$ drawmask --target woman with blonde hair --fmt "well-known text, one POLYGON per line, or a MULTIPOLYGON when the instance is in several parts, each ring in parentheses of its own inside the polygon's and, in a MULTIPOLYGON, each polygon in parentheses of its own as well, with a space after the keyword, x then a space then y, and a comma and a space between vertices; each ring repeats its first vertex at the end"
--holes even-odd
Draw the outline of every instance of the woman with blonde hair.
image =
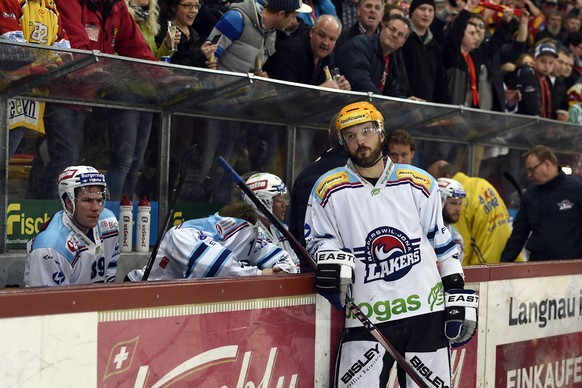
POLYGON ((155 40, 155 36, 160 32, 158 0, 125 0, 128 6, 130 12, 136 21, 145 39, 156 58, 160 59, 165 56, 173 56, 172 47, 176 47, 180 41, 181 34, 178 29, 172 38, 168 30, 163 41, 158 47, 155 40), (172 45, 172 40, 174 41, 172 45))

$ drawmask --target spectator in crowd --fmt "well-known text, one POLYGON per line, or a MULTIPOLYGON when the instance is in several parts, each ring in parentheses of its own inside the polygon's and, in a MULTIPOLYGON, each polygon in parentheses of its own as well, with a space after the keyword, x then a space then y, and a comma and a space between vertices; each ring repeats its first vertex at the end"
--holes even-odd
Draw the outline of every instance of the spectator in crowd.
POLYGON ((462 214, 456 226, 463 238, 465 246, 463 265, 470 265, 498 263, 505 243, 511 233, 511 227, 509 223, 509 213, 503 200, 494 187, 485 179, 478 177, 470 177, 461 172, 454 173, 452 165, 448 161, 440 160, 429 166, 428 172, 436 178, 451 178, 459 182, 465 189, 467 198, 463 205, 461 212, 462 214))
MULTIPOLYGON (((283 222, 285 218, 285 214, 289 203, 289 196, 287 188, 285 184, 278 176, 268 173, 257 173, 251 175, 245 182, 247 185, 279 221, 283 222)), ((300 263, 297 256, 286 237, 272 224, 266 216, 257 209, 258 219, 257 225, 261 228, 268 241, 286 251, 293 262, 296 266, 299 273, 300 263)), ((253 202, 247 196, 243 194, 243 199, 252 206, 253 202)))
POLYGON ((433 35, 429 28, 434 19, 435 11, 435 5, 434 0, 413 0, 410 5, 409 14, 412 25, 412 32, 402 48, 402 53, 406 67, 410 89, 407 94, 430 102, 445 103, 450 103, 451 101, 446 80, 446 74, 443 61, 441 46, 433 39, 433 35))
POLYGON ((439 191, 441 195, 442 211, 443 220, 447 228, 449 229, 451 236, 457 247, 458 253, 458 258, 462 264, 464 257, 464 241, 462 236, 459 232, 453 225, 459 221, 463 203, 466 197, 466 193, 462 185, 458 181, 447 178, 439 178, 437 181, 439 187, 439 191))
MULTIPOLYGON (((107 54, 114 54, 153 61, 157 61, 139 28, 129 11, 125 1, 107 0, 55 0, 61 18, 63 27, 67 32, 73 49, 97 50, 107 54)), ((46 164, 37 155, 31 169, 31 177, 27 191, 27 198, 58 198, 54 184, 57 180, 58 175, 66 166, 75 165, 79 160, 79 137, 82 132, 86 112, 81 107, 72 107, 68 105, 49 103, 46 108, 44 122, 50 163, 46 164)), ((75 87, 87 93, 97 93, 92 86, 91 77, 106 77, 107 75, 89 72, 81 79, 75 80, 75 87)), ((114 97, 111 93, 107 98, 114 97)), ((150 75, 144 74, 145 79, 150 75)))
POLYGON ((169 34, 168 29, 169 23, 173 23, 177 30, 176 35, 179 39, 174 52, 171 58, 171 62, 177 64, 195 67, 199 67, 217 69, 217 64, 215 60, 211 60, 217 47, 217 44, 213 44, 209 41, 202 39, 193 27, 193 23, 197 16, 201 6, 200 0, 167 0, 162 3, 160 15, 161 17, 161 27, 156 38, 157 44, 162 45, 162 40, 166 41, 169 34))
POLYGON ((573 13, 566 15, 563 19, 562 25, 562 29, 560 35, 560 41, 562 45, 568 47, 570 43, 569 40, 570 36, 576 35, 580 32, 581 24, 582 23, 578 15, 573 13))
POLYGON ((408 97, 401 94, 400 80, 406 78, 406 74, 399 74, 399 67, 394 52, 402 47, 409 35, 411 26, 410 21, 405 17, 398 15, 390 16, 386 15, 386 19, 381 23, 382 28, 379 35, 360 35, 349 40, 338 52, 338 63, 341 71, 351 83, 353 90, 368 92, 396 97, 408 97))
POLYGON ((453 104, 468 106, 490 110, 494 108, 499 111, 505 111, 505 95, 503 87, 503 81, 500 75, 500 60, 499 55, 502 45, 512 43, 513 28, 510 23, 513 16, 513 10, 509 8, 504 9, 503 16, 492 37, 485 42, 485 22, 481 16, 472 12, 479 3, 475 0, 469 0, 455 19, 447 36, 443 52, 449 90, 453 104))
POLYGON ((568 117, 568 121, 574 123, 582 125, 582 105, 581 107, 582 99, 582 83, 577 83, 570 87, 567 92, 569 103, 568 117))
POLYGON ((545 28, 536 34, 534 40, 534 44, 544 39, 551 39, 555 41, 559 40, 562 26, 562 14, 556 9, 552 9, 547 12, 546 18, 546 24, 545 28))
POLYGON ((298 14, 298 18, 306 25, 311 27, 317 20, 320 16, 325 15, 331 15, 337 17, 335 6, 331 0, 306 0, 305 3, 311 7, 312 11, 309 13, 302 13, 298 14))
POLYGON ((569 34, 566 40, 566 46, 574 56, 574 70, 573 75, 577 80, 582 74, 582 32, 576 31, 569 34))
POLYGON ((158 0, 125 0, 127 4, 130 13, 136 21, 143 35, 146 42, 157 59, 160 59, 164 56, 172 56, 175 51, 172 51, 173 44, 176 45, 180 42, 180 34, 178 30, 173 37, 168 31, 163 37, 163 41, 158 45, 154 39, 160 31, 159 14, 159 9, 158 0))
POLYGON ((558 51, 558 57, 556 61, 561 67, 562 71, 561 76, 563 77, 566 88, 568 89, 573 86, 577 82, 579 77, 574 72, 574 56, 569 50, 559 46, 558 51))
POLYGON ((100 174, 95 168, 88 166, 69 166, 61 173, 57 186, 63 210, 54 214, 48 222, 43 225, 38 235, 28 242, 24 276, 25 286, 50 286, 114 282, 116 273, 118 257, 120 253, 118 233, 118 222, 114 214, 104 207, 107 196, 107 188, 104 175, 100 174))
POLYGON ((262 69, 267 59, 275 53, 275 30, 285 30, 296 18, 298 13, 310 13, 313 9, 299 0, 271 0, 265 5, 263 1, 245 0, 239 3, 233 3, 229 11, 222 16, 209 36, 210 41, 215 35, 221 35, 216 52, 219 70, 235 71, 244 73, 253 72, 257 75, 268 76, 262 69))
POLYGON ((568 62, 571 61, 573 67, 573 60, 568 55, 566 50, 559 46, 557 50, 558 56, 554 62, 554 66, 551 72, 548 76, 551 100, 551 118, 563 121, 567 121, 568 102, 567 89, 564 74, 571 73, 572 66, 568 70, 568 62))
POLYGON ((524 161, 528 177, 534 185, 525 192, 518 211, 513 223, 513 230, 509 239, 506 244, 501 256, 501 262, 511 262, 516 260, 524 245, 529 255, 529 261, 569 259, 577 259, 582 258, 582 182, 572 177, 566 176, 559 167, 556 155, 549 147, 539 145, 534 147, 524 154, 524 161))
MULTIPOLYGON (((227 204, 214 215, 204 218, 189 220, 169 230, 163 238, 147 281, 216 277, 263 275, 278 273, 295 273, 296 267, 284 250, 269 242, 260 229, 254 227, 258 220, 255 210, 250 204, 239 201, 227 204)), ((141 281, 144 270, 133 270, 126 276, 131 282, 141 281)))
MULTIPOLYGON (((390 341, 400 355, 414 354, 420 364, 432 372, 431 379, 439 379, 445 387, 451 385, 449 344, 468 342, 474 332, 477 302, 462 306, 454 302, 459 294, 475 293, 464 289, 463 271, 448 229, 444 227, 436 181, 424 171, 408 165, 396 165, 382 154, 381 144, 384 140, 383 116, 371 103, 358 102, 346 106, 341 110, 336 125, 340 139, 349 155, 347 164, 323 174, 315 184, 310 197, 306 215, 307 247, 317 260, 315 283, 318 292, 339 309, 343 308, 349 287, 355 304, 367 304, 370 320, 390 341), (387 308, 388 303, 401 300, 402 309, 387 308), (453 324, 452 319, 458 319, 454 331, 453 324)), ((370 349, 372 339, 355 316, 346 310, 344 331, 338 352, 335 386, 386 386, 395 359, 376 343, 372 345, 377 351, 370 353, 367 370, 353 370, 352 366, 370 349)), ((414 386, 398 365, 400 387, 414 386)))
POLYGON ((348 41, 352 38, 359 35, 372 35, 379 34, 381 29, 380 25, 384 11, 384 4, 382 0, 360 0, 357 7, 357 21, 352 24, 346 24, 345 20, 343 25, 350 28, 344 30, 340 36, 336 45, 336 52, 348 41))
MULTIPOLYGON (((0 19, 0 39, 14 42, 31 43, 62 48, 69 48, 70 44, 66 33, 63 29, 58 11, 52 1, 42 1, 26 2, 26 7, 16 0, 9 0, 0 3, 0 11, 2 15, 0 19), (37 30, 31 27, 38 24, 45 26, 44 34, 38 34, 37 30)), ((45 133, 43 118, 45 103, 35 100, 11 99, 8 103, 9 107, 8 112, 9 145, 8 152, 9 160, 14 155, 26 131, 29 130, 36 136, 40 135, 45 133), (17 107, 34 104, 35 108, 26 111, 35 113, 30 116, 17 107)))
POLYGON ((395 163, 408 164, 412 164, 413 159, 415 154, 416 146, 414 138, 404 129, 397 129, 388 134, 386 142, 388 149, 387 153, 391 160, 395 163))
MULTIPOLYGON (((328 126, 328 137, 330 148, 324 153, 314 162, 301 171, 294 182, 290 200, 289 229, 302 245, 305 246, 305 231, 304 227, 308 198, 314 184, 322 174, 334 168, 345 165, 347 159, 347 155, 343 147, 339 142, 336 127, 336 123, 339 113, 334 115, 328 126)), ((311 268, 310 263, 301 263, 302 272, 311 268)))
POLYGON ((554 45, 550 43, 540 43, 535 50, 533 67, 526 65, 517 66, 513 79, 514 84, 521 94, 521 100, 518 102, 517 113, 529 115, 535 115, 551 119, 552 111, 551 92, 548 77, 553 69, 555 60, 558 56, 554 45))
POLYGON ((358 18, 357 11, 358 6, 361 2, 358 0, 332 0, 336 10, 336 14, 340 19, 344 26, 352 26, 356 22, 358 18))
POLYGON ((330 15, 322 15, 317 20, 308 34, 303 34, 287 40, 281 44, 273 57, 267 62, 265 69, 271 78, 319 86, 345 90, 351 90, 350 82, 344 76, 340 76, 336 79, 327 79, 324 69, 335 68, 333 50, 338 37, 341 32, 341 23, 337 17, 330 15))
MULTIPOLYGON (((153 118, 153 112, 112 109, 95 109, 106 120, 109 141, 110 162, 107 168, 106 180, 107 180, 111 199, 118 201, 126 194, 132 201, 134 197, 139 171, 142 165, 150 134, 153 118)), ((151 52, 158 59, 165 55, 171 55, 172 40, 179 40, 179 36, 172 37, 167 31, 164 40, 158 47, 155 41, 155 37, 161 29, 158 20, 159 14, 157 0, 126 0, 129 12, 135 20, 151 52)), ((108 97, 128 102, 147 102, 146 98, 138 93, 118 91, 108 97)))
POLYGON ((546 29, 548 25, 548 20, 549 16, 552 12, 557 11, 558 0, 541 0, 541 4, 539 10, 541 12, 535 12, 533 4, 528 4, 528 8, 533 11, 531 11, 533 17, 531 19, 529 24, 530 28, 530 35, 529 40, 531 44, 533 44, 537 35, 542 31, 546 29))

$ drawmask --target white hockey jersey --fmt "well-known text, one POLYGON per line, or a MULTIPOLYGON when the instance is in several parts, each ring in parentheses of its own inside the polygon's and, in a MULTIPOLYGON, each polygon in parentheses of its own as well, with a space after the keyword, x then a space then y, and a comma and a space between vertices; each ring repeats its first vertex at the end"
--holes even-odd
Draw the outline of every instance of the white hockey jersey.
MULTIPOLYGON (((296 273, 296 266, 285 251, 269 242, 258 227, 244 220, 230 217, 222 217, 216 214, 206 218, 190 220, 169 230, 164 237, 161 243, 150 273, 148 280, 162 280, 194 278, 260 275, 262 269, 277 267, 288 273, 296 273)), ((134 270, 128 275, 131 281, 140 281, 143 276, 143 270, 134 270)))
MULTIPOLYGON (((441 277, 456 273, 463 274, 460 262, 455 257, 457 251, 451 236, 442 219, 440 199, 436 182, 427 172, 409 165, 395 164, 387 157, 385 170, 374 186, 358 175, 351 161, 344 167, 334 169, 321 176, 312 189, 306 215, 306 238, 308 249, 315 258, 316 251, 335 250, 347 250, 356 256, 355 279, 352 290, 352 296, 355 302, 374 324, 444 310, 444 302, 441 277)), ((346 314, 346 328, 361 325, 353 314, 346 314)))
POLYGON ((464 240, 462 236, 458 230, 451 224, 447 225, 447 226, 451 234, 451 236, 457 247, 458 253, 458 258, 461 263, 463 263, 464 257, 464 240))
MULTIPOLYGON (((301 270, 301 266, 300 261, 292 247, 289 241, 272 223, 268 227, 259 220, 257 224, 268 239, 272 243, 286 251, 289 255, 291 259, 295 264, 297 268, 298 274, 301 270)), ((287 225, 283 223, 284 227, 288 229, 287 225)))
POLYGON ((26 286, 50 286, 114 282, 117 269, 117 263, 120 253, 118 233, 118 221, 114 214, 108 209, 103 209, 96 227, 91 230, 94 242, 78 229, 71 221, 64 211, 57 212, 40 233, 27 243, 27 256, 25 265, 24 282, 26 286))

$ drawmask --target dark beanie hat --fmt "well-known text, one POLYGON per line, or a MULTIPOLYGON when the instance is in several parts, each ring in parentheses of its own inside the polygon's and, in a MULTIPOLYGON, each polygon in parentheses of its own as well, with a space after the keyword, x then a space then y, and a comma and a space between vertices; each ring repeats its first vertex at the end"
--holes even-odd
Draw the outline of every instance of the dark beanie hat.
POLYGON ((409 15, 413 15, 412 14, 416 8, 420 6, 420 5, 427 4, 431 5, 433 8, 437 8, 435 6, 435 1, 433 0, 413 0, 409 8, 409 15))

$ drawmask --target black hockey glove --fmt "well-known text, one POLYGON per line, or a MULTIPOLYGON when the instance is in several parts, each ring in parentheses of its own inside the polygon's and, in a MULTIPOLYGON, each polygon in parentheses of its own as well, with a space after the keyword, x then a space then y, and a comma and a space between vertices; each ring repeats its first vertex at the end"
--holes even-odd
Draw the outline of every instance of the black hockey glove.
POLYGON ((316 254, 317 265, 315 281, 315 285, 319 293, 327 299, 333 305, 339 310, 343 309, 349 287, 354 281, 355 258, 352 254, 341 251, 318 251, 316 254))
POLYGON ((445 292, 445 334, 451 343, 451 347, 456 347, 461 346, 469 341, 474 335, 477 325, 477 311, 479 298, 474 290, 462 289, 452 289, 445 292))

